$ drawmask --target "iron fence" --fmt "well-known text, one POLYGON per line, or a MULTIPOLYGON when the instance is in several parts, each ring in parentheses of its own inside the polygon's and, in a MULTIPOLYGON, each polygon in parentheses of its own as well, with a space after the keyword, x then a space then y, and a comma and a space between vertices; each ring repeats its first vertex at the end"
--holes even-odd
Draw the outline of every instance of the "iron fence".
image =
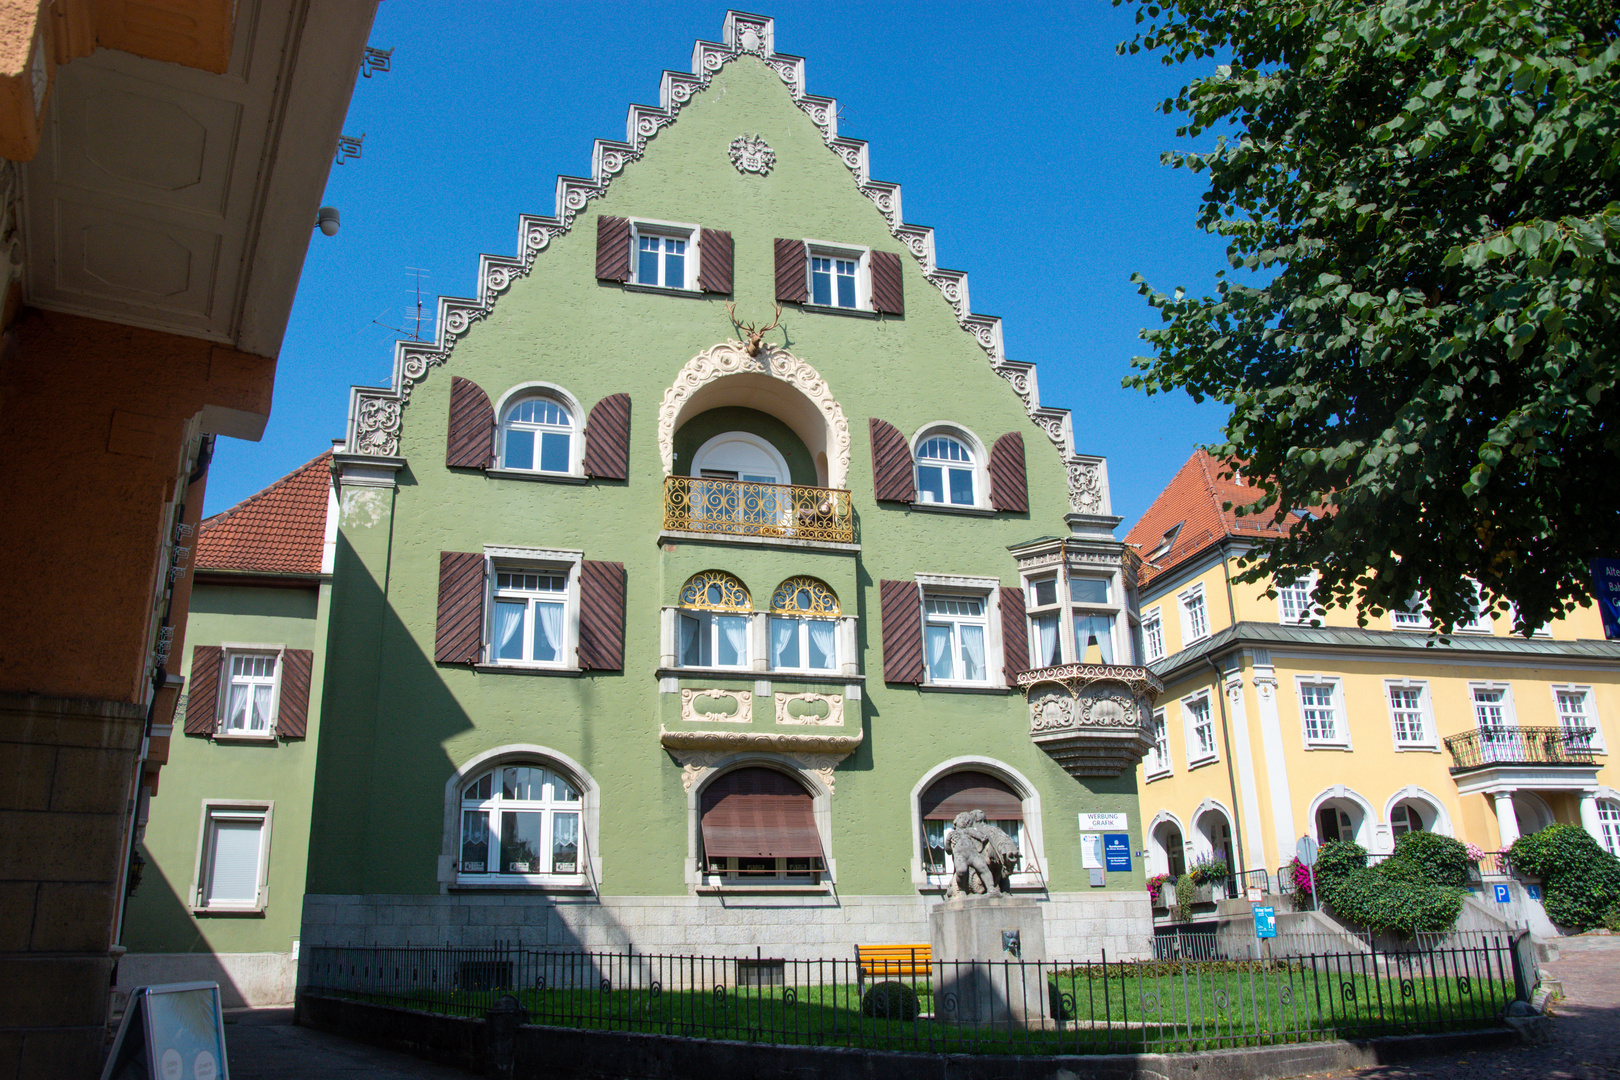
POLYGON ((1592 740, 1594 732, 1592 728, 1524 727, 1503 725, 1479 729, 1447 737, 1444 742, 1452 760, 1450 772, 1454 774, 1499 763, 1553 765, 1590 765, 1594 763, 1592 740))
POLYGON ((665 528, 669 530, 847 543, 854 541, 854 521, 849 490, 757 483, 721 479, 668 476, 665 482, 665 528))
POLYGON ((1215 935, 1184 935, 1174 954, 1129 960, 926 962, 902 977, 862 984, 857 960, 651 954, 626 951, 547 950, 522 947, 309 947, 302 973, 302 991, 471 1018, 481 1017, 501 995, 513 994, 533 1024, 783 1044, 841 1046, 918 1052, 1051 1054, 1191 1051, 1493 1026, 1509 1002, 1528 993, 1529 985, 1507 934, 1397 952, 1340 950, 1281 956, 1267 942, 1223 947, 1215 935))

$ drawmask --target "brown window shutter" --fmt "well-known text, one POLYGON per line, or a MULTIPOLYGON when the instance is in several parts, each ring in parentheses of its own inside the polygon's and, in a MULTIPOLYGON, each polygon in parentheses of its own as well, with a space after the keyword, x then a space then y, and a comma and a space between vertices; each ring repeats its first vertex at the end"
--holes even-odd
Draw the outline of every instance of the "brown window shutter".
POLYGON ((221 672, 224 650, 218 646, 196 646, 193 650, 191 670, 187 682, 187 700, 183 730, 186 735, 211 735, 217 727, 221 672))
POLYGON ((307 715, 311 684, 313 653, 309 650, 288 649, 283 652, 279 705, 275 725, 276 734, 284 738, 305 738, 307 731, 307 715))
POLYGON ((778 301, 802 303, 808 299, 807 252, 803 240, 777 238, 774 242, 775 256, 775 297, 778 301))
POLYGON ((724 774, 704 788, 701 803, 701 825, 705 858, 824 858, 814 819, 812 796, 792 778, 771 768, 743 768, 724 774))
POLYGON ((730 231, 700 229, 699 242, 700 251, 698 285, 702 293, 731 294, 733 287, 733 241, 730 231))
POLYGON ((629 280, 631 264, 630 239, 630 224, 627 218, 599 215, 598 220, 596 279, 624 282, 629 280))
POLYGON ((493 453, 495 422, 494 413, 488 396, 476 383, 460 376, 452 376, 448 426, 446 461, 448 467, 487 468, 493 453))
POLYGON ((990 502, 995 510, 1008 512, 1028 512, 1028 495, 1023 437, 1019 432, 1010 432, 998 438, 993 445, 990 456, 990 502))
POLYGON ((883 647, 884 682, 921 684, 925 677, 920 587, 914 582, 883 580, 879 584, 883 647))
POLYGON ((579 667, 588 670, 622 671, 624 667, 624 610, 626 587, 626 575, 623 563, 587 560, 582 563, 580 586, 580 619, 578 641, 579 667))
POLYGON ((1016 686, 1016 676, 1029 668, 1028 624, 1023 589, 1014 587, 1001 587, 1000 592, 1000 602, 1005 676, 1008 687, 1016 686))
POLYGON ((923 820, 951 820, 960 812, 981 809, 989 820, 1023 820, 1022 801, 1016 792, 1003 781, 987 773, 970 771, 949 774, 934 782, 919 799, 919 809, 923 820))
POLYGON ((902 261, 900 255, 890 252, 873 251, 870 255, 869 264, 873 309, 879 312, 897 315, 904 315, 902 261))
POLYGON ((909 503, 915 499, 915 477, 909 444, 899 430, 886 422, 874 417, 869 421, 873 466, 875 498, 879 500, 909 503))
POLYGON ((628 478, 630 398, 627 393, 617 393, 604 398, 591 409, 585 430, 584 471, 588 477, 623 480, 628 478))
POLYGON ((477 663, 482 657, 485 586, 485 559, 483 554, 441 551, 435 650, 435 661, 447 663, 477 663))

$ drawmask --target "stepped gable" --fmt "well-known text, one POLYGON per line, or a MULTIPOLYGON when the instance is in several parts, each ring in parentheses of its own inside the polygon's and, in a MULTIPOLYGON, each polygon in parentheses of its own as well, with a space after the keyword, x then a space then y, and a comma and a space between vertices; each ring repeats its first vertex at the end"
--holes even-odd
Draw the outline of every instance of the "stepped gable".
POLYGON ((319 574, 321 570, 331 478, 332 451, 327 452, 231 508, 204 520, 199 528, 194 565, 197 569, 276 574, 319 574))
POLYGON ((1068 472, 1071 511, 1084 514, 1108 513, 1102 457, 1077 452, 1070 410, 1041 405, 1034 363, 1009 360, 1004 354, 1001 319, 971 311, 967 274, 937 266, 933 228, 903 221, 900 185, 871 178, 867 142, 838 135, 838 102, 807 92, 804 58, 775 51, 775 19, 733 10, 725 15, 721 42, 696 42, 691 73, 663 71, 659 106, 630 105, 624 141, 597 139, 592 152, 592 177, 558 176, 553 215, 520 214, 516 255, 480 255, 475 298, 439 297, 432 341, 396 341, 392 384, 382 387, 352 386, 346 452, 386 458, 398 454, 401 425, 413 386, 448 361, 458 339, 491 314, 500 296, 517 280, 529 276, 536 258, 555 237, 568 233, 591 200, 605 196, 613 179, 642 156, 660 129, 676 122, 681 107, 708 88, 714 74, 727 64, 749 56, 778 75, 792 99, 820 130, 825 145, 848 168, 859 191, 873 202, 894 237, 899 240, 952 309, 961 328, 973 337, 993 368, 1021 399, 1029 419, 1055 446, 1068 472))
POLYGON ((1235 508, 1252 503, 1264 496, 1262 488, 1249 484, 1240 472, 1236 478, 1225 478, 1228 467, 1201 448, 1191 456, 1126 536, 1126 543, 1135 547, 1143 562, 1138 581, 1146 583, 1227 538, 1237 536, 1253 538, 1282 535, 1285 531, 1272 514, 1238 517, 1234 510, 1222 509, 1227 502, 1235 508), (1168 551, 1150 560, 1150 556, 1160 546, 1166 533, 1180 526, 1168 551))

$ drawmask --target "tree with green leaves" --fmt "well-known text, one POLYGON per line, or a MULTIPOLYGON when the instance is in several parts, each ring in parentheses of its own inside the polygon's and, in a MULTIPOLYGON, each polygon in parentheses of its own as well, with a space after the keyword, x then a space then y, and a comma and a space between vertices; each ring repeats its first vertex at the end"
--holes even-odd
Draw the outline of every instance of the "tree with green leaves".
POLYGON ((1210 447, 1266 492, 1247 512, 1293 523, 1285 536, 1261 544, 1242 578, 1285 583, 1317 570, 1316 604, 1356 606, 1363 620, 1420 599, 1444 631, 1474 615, 1476 581, 1492 606, 1516 606, 1516 629, 1524 633, 1592 597, 1589 559, 1620 554, 1620 164, 1620 6, 1611 0, 1113 0, 1135 3, 1142 32, 1121 51, 1158 50, 1167 64, 1206 60, 1213 68, 1161 107, 1186 119, 1178 134, 1214 144, 1165 156, 1169 164, 1209 174, 1197 225, 1226 239, 1234 277, 1221 274, 1213 297, 1137 284, 1163 323, 1142 333, 1156 355, 1137 359, 1127 384, 1151 393, 1180 389, 1231 407, 1223 443, 1210 447))

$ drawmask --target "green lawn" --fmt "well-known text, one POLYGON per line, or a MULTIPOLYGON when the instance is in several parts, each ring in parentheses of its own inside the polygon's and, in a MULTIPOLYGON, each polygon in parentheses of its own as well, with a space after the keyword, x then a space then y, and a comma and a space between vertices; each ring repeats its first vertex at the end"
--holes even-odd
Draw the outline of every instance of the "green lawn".
MULTIPOLYGON (((1084 968, 1061 971, 1048 984, 1050 1000, 1061 1001, 1061 1019, 1036 1028, 976 1028, 938 1022, 930 1015, 938 1005, 926 980, 906 981, 918 995, 922 1015, 911 1022, 863 1017, 855 985, 834 983, 794 987, 726 987, 695 990, 556 988, 514 990, 534 1024, 785 1044, 844 1046, 932 1052, 1025 1053, 1173 1052, 1494 1026, 1513 992, 1510 974, 1440 970, 1405 978, 1329 966, 1318 970, 1301 964, 1147 964, 1084 968)), ((416 991, 401 996, 342 992, 364 1000, 462 1016, 479 1017, 504 991, 416 991)))

